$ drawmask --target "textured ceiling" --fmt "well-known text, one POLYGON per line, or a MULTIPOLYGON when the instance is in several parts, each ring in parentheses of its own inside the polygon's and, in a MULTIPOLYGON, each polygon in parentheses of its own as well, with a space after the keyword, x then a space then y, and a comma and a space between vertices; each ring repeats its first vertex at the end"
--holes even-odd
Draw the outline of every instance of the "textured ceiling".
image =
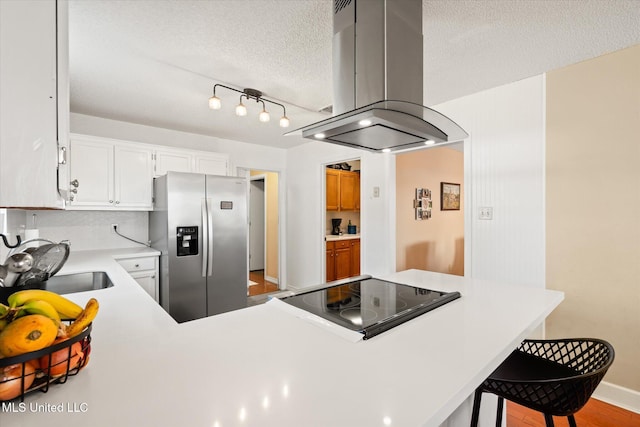
MULTIPOLYGON (((224 105, 221 111, 208 110, 207 101, 216 82, 241 89, 246 87, 260 89, 267 98, 285 104, 292 130, 325 118, 326 114, 317 112, 332 103, 331 51, 332 37, 332 0, 214 0, 92 1, 69 0, 71 110, 78 113, 283 148, 288 148, 304 142, 300 137, 283 136, 283 129, 278 126, 279 110, 270 107, 272 122, 258 123, 259 106, 248 102, 249 117, 235 117, 233 107, 238 101, 238 94, 227 91, 217 92, 224 105)), ((428 106, 528 77, 640 43, 640 0, 573 1, 506 1, 436 1, 424 0, 424 103, 428 106)))

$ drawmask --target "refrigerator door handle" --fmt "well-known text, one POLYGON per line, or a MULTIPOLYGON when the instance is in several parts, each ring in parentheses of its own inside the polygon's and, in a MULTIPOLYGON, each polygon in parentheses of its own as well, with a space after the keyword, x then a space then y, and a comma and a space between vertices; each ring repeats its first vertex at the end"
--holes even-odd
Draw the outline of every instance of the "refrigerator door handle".
POLYGON ((202 246, 202 277, 206 277, 207 271, 207 267, 209 247, 209 239, 208 218, 207 214, 208 208, 207 198, 201 200, 201 212, 202 234, 201 242, 202 246))
POLYGON ((212 277, 213 271, 213 255, 214 257, 213 250, 213 223, 212 208, 211 199, 207 198, 206 200, 207 206, 207 219, 208 223, 207 228, 207 242, 209 246, 207 253, 208 254, 208 258, 207 262, 208 266, 208 270, 207 275, 212 277))

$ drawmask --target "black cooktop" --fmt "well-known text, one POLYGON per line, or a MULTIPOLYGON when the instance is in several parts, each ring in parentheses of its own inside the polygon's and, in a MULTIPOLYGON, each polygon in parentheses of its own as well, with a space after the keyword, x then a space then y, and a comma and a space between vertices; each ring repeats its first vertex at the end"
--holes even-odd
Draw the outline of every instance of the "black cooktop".
POLYGON ((312 313, 332 322, 363 334, 363 339, 368 339, 409 320, 443 305, 460 297, 460 292, 444 292, 420 288, 373 278, 367 278, 283 298, 282 301, 312 313))

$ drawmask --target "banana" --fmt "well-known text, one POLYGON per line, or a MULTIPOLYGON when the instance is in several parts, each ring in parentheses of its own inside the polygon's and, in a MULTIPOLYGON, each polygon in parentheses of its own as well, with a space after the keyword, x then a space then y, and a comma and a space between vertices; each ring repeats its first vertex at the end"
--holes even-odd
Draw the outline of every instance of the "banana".
POLYGON ((9 309, 9 307, 1 303, 0 304, 0 319, 4 318, 7 313, 8 313, 9 309))
POLYGON ((8 302, 11 308, 15 308, 25 304, 26 303, 31 300, 41 300, 50 304, 59 314, 61 319, 66 320, 74 320, 81 314, 83 310, 80 306, 64 297, 50 291, 35 289, 28 289, 20 291, 14 293, 8 297, 8 302))
POLYGON ((61 320, 58 312, 51 304, 46 301, 42 300, 30 300, 21 306, 21 310, 29 314, 39 314, 43 315, 52 319, 56 325, 59 325, 61 320))
POLYGON ((95 298, 91 298, 87 303, 84 309, 81 314, 77 317, 75 321, 66 327, 66 332, 69 338, 76 336, 82 332, 93 320, 96 316, 98 312, 99 306, 98 302, 95 298))

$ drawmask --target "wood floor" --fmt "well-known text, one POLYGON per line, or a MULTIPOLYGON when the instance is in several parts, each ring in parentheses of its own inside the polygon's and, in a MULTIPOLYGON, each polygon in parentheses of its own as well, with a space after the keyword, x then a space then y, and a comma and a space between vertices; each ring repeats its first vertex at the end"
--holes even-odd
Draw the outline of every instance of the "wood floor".
MULTIPOLYGON (((576 423, 578 427, 640 427, 640 415, 603 402, 592 398, 585 407, 575 414, 576 423)), ((545 427, 544 417, 540 412, 533 411, 511 402, 507 402, 507 427, 545 427)), ((554 423, 556 427, 568 427, 569 425, 566 417, 554 417, 554 423)))
POLYGON ((257 270, 255 271, 250 271, 249 275, 249 279, 258 284, 249 286, 249 296, 261 295, 261 294, 278 291, 278 285, 270 282, 266 281, 264 275, 264 270, 257 270))

